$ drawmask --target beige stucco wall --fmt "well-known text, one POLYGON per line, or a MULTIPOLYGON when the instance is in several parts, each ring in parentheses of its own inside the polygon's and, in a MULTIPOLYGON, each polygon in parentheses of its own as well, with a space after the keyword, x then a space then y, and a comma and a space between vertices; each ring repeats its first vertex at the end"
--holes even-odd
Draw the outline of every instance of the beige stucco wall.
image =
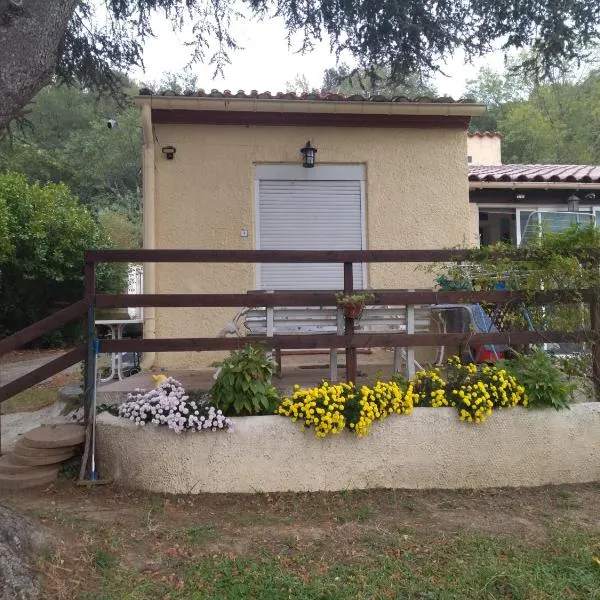
POLYGON ((474 166, 479 165, 502 165, 501 154, 501 143, 502 139, 500 135, 479 135, 475 134, 468 137, 468 146, 467 153, 472 159, 470 164, 474 166))
POLYGON ((137 427, 129 421, 104 413, 98 416, 97 457, 101 478, 112 478, 126 486, 167 493, 313 491, 376 488, 477 488, 590 482, 600 480, 600 403, 582 403, 564 411, 516 409, 495 412, 483 425, 477 426, 460 422, 454 409, 416 408, 410 416, 395 415, 374 427, 371 434, 361 440, 347 432, 322 440, 316 438, 312 432, 302 432, 284 416, 234 418, 235 431, 174 434, 166 428, 153 426, 137 427))
POLYGON ((477 204, 471 203, 469 206, 469 210, 470 214, 469 218, 471 227, 470 240, 470 245, 476 246, 480 246, 479 229, 479 209, 477 204))
MULTIPOLYGON (((468 195, 465 131, 457 129, 300 127, 187 125, 155 125, 156 142, 156 244, 158 248, 255 249, 255 165, 278 163, 300 165, 299 150, 309 138, 318 149, 318 164, 361 164, 366 169, 366 239, 368 249, 441 248, 471 243, 473 230, 468 195), (174 145, 177 151, 174 161, 165 160, 161 154, 161 146, 174 145), (242 229, 248 229, 248 237, 239 236, 242 229)), ((241 292, 255 288, 254 269, 249 265, 174 265, 158 264, 156 293, 241 292)), ((156 321, 156 337, 214 336, 235 313, 235 309, 158 309, 156 321)), ((373 288, 406 288, 431 286, 431 276, 408 265, 376 264, 369 268, 368 285, 373 288)), ((189 354, 159 355, 157 365, 168 368, 198 366, 214 357, 189 354)))

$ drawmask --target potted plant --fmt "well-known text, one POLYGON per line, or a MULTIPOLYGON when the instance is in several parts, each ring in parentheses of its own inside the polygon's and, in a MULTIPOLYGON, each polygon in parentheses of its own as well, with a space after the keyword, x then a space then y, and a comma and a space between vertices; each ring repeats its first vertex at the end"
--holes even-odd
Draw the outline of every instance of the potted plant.
POLYGON ((353 319, 359 319, 366 303, 373 300, 374 296, 372 293, 366 292, 354 294, 346 294, 342 292, 338 292, 336 296, 338 304, 343 307, 345 317, 353 319))

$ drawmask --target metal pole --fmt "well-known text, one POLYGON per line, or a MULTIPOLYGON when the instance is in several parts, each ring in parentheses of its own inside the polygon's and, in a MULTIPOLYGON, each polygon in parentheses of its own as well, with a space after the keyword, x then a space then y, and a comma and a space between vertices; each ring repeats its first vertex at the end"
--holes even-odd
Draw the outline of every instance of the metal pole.
POLYGON ((596 401, 600 401, 600 293, 594 293, 590 303, 590 320, 591 330, 594 337, 591 345, 592 363, 592 370, 593 386, 595 398, 596 401))
POLYGON ((94 383, 94 365, 95 357, 94 353, 95 327, 95 288, 96 284, 95 279, 95 263, 86 261, 84 269, 84 297, 88 303, 88 308, 85 323, 85 339, 87 347, 87 354, 85 363, 84 378, 84 419, 86 424, 88 423, 89 413, 92 402, 92 398, 94 383))
MULTIPOLYGON (((357 355, 356 348, 352 347, 346 347, 346 381, 349 383, 356 383, 357 377, 357 355)), ((348 295, 352 295, 353 291, 353 266, 352 262, 344 262, 344 294, 348 295)), ((355 330, 353 318, 345 317, 344 326, 345 335, 348 336, 353 335, 355 330)))
POLYGON ((84 419, 86 424, 88 423, 90 412, 93 402, 93 398, 95 386, 95 366, 96 356, 95 333, 95 314, 93 302, 88 305, 87 322, 87 331, 86 335, 87 351, 85 366, 85 382, 84 395, 85 399, 84 410, 84 419))

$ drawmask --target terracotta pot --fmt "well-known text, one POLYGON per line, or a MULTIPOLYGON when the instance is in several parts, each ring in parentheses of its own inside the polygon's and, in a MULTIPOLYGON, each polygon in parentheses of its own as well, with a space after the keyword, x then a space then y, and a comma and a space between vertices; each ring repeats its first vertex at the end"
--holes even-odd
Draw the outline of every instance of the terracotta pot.
POLYGON ((360 303, 354 303, 344 304, 344 313, 345 317, 353 319, 358 319, 360 316, 364 307, 364 304, 359 302, 360 303))

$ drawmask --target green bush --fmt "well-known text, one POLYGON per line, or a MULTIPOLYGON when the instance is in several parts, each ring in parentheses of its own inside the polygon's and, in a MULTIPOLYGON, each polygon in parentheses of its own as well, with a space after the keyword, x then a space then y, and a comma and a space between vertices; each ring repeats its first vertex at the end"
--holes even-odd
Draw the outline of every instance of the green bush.
POLYGON ((538 348, 531 354, 519 354, 514 359, 503 361, 502 366, 517 378, 520 384, 524 386, 528 401, 528 406, 534 408, 552 407, 558 410, 568 408, 573 390, 575 386, 567 381, 565 375, 555 363, 550 355, 543 350, 538 348))
POLYGON ((273 414, 279 401, 279 393, 272 384, 272 377, 276 364, 272 359, 268 357, 263 349, 248 344, 244 349, 232 352, 230 356, 223 362, 215 383, 210 393, 214 405, 227 416, 238 415, 250 415, 273 414))
MULTIPOLYGON (((81 299, 83 295, 83 265, 84 249, 108 247, 107 240, 90 213, 63 184, 31 185, 21 173, 0 174, 0 338, 15 332, 47 316, 52 311, 81 299)), ((101 264, 97 270, 97 284, 100 291, 122 291, 124 287, 124 271, 101 264)), ((44 339, 47 345, 63 342, 72 342, 80 335, 81 325, 75 324, 44 339)))

